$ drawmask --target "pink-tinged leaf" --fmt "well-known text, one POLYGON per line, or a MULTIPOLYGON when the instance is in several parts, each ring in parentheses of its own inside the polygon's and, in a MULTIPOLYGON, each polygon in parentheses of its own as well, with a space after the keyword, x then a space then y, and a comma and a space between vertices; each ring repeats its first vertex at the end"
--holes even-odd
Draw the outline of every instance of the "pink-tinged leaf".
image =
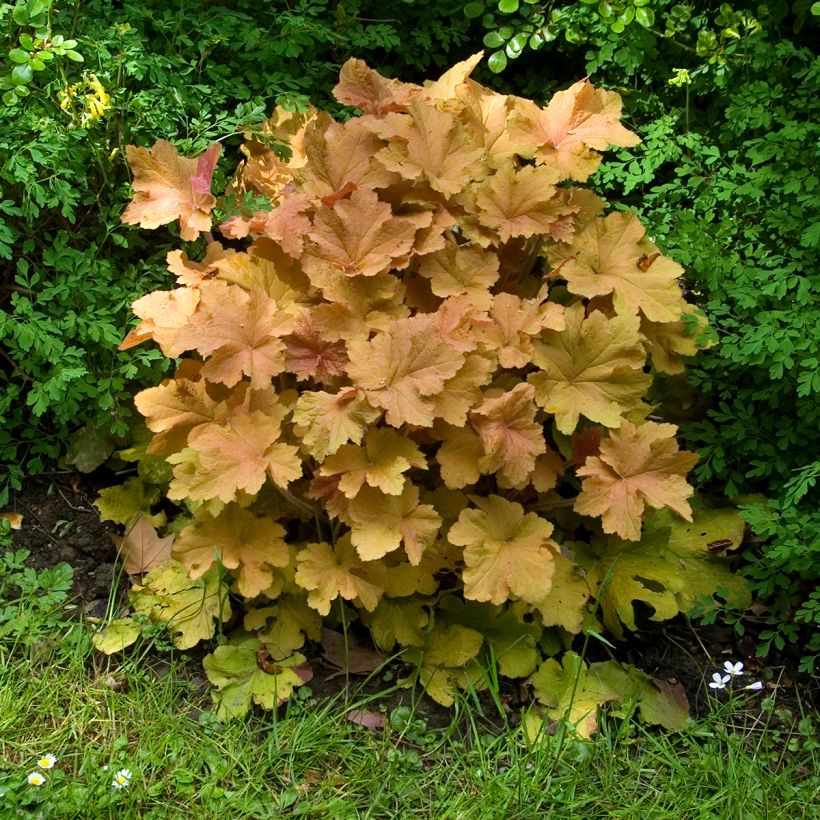
POLYGON ((385 718, 382 714, 366 710, 361 710, 355 709, 348 712, 347 717, 348 721, 374 731, 384 729, 386 724, 385 718))
POLYGON ((221 152, 221 145, 217 143, 213 143, 202 156, 197 159, 196 172, 191 178, 191 185, 194 190, 200 193, 206 194, 210 194, 213 174, 219 157, 221 152))

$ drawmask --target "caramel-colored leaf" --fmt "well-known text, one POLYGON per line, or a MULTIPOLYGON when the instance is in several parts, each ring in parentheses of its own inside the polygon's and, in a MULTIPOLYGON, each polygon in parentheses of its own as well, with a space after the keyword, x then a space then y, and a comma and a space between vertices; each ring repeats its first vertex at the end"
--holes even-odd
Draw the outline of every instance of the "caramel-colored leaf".
POLYGON ((201 232, 211 230, 211 213, 217 201, 210 193, 211 178, 222 146, 214 143, 199 159, 180 158, 175 147, 165 140, 158 140, 150 150, 133 146, 126 146, 126 155, 133 174, 132 184, 135 196, 122 215, 122 221, 128 224, 137 224, 144 228, 155 228, 178 219, 180 220, 180 234, 183 240, 195 240, 201 232))
POLYGON ((349 535, 345 535, 336 541, 335 547, 323 542, 309 544, 297 554, 296 584, 308 591, 308 603, 322 615, 328 615, 332 601, 340 597, 346 600, 354 601, 369 611, 374 610, 384 591, 387 570, 380 561, 363 561, 351 543, 349 535))
POLYGON ((380 491, 365 486, 349 504, 348 513, 352 523, 351 540, 361 557, 366 560, 375 560, 398 548, 403 544, 405 552, 411 564, 418 565, 425 550, 431 546, 440 528, 442 521, 434 507, 428 504, 419 504, 419 490, 411 484, 406 484, 400 495, 385 495, 380 491))
POLYGON ((532 603, 542 600, 550 590, 554 571, 553 555, 559 548, 550 537, 553 525, 533 513, 525 514, 522 506, 492 494, 485 498, 471 497, 478 509, 465 509, 448 532, 448 540, 458 546, 464 546, 464 595, 466 599, 502 604, 513 596, 532 603))
POLYGON ((614 309, 620 315, 635 315, 641 312, 652 322, 667 323, 679 321, 688 309, 677 280, 683 273, 683 268, 672 260, 655 253, 656 247, 644 238, 645 230, 633 212, 618 212, 596 220, 576 236, 565 253, 571 254, 560 268, 560 275, 566 279, 568 288, 571 292, 588 297, 612 294, 614 309), (647 265, 641 263, 649 254, 653 260, 647 265))
POLYGON ((146 514, 139 514, 122 539, 118 539, 118 549, 125 571, 130 575, 139 575, 149 571, 164 563, 171 556, 171 546, 175 540, 173 534, 164 537, 160 537, 146 514))
POLYGON ((260 518, 234 504, 230 504, 215 517, 203 509, 198 510, 192 521, 181 530, 174 546, 174 557, 186 567, 191 578, 198 578, 217 563, 230 570, 238 570, 238 591, 246 598, 254 598, 269 587, 273 580, 273 568, 285 566, 289 560, 289 550, 284 540, 285 530, 280 524, 268 518, 260 518))
POLYGON ((366 427, 380 416, 381 412, 370 406, 362 393, 354 389, 346 389, 337 394, 333 394, 322 391, 304 392, 297 401, 293 416, 294 429, 307 451, 318 461, 324 461, 327 456, 336 453, 342 445, 349 441, 357 444, 362 440, 366 427))
POLYGON ((348 498, 354 498, 365 483, 389 495, 401 495, 405 484, 404 473, 412 467, 427 469, 426 459, 413 441, 389 428, 372 428, 366 435, 363 446, 345 444, 333 455, 326 458, 318 473, 323 476, 340 475, 339 488, 348 498))
POLYGON ((582 304, 566 309, 566 329, 560 332, 545 330, 534 344, 533 362, 541 370, 527 378, 534 387, 536 402, 548 412, 555 414, 557 427, 562 433, 571 434, 575 429, 581 415, 614 428, 621 423, 622 414, 641 406, 641 400, 651 383, 651 377, 643 372, 645 353, 638 334, 638 317, 621 316, 610 319, 599 311, 593 311, 587 318, 582 304))
POLYGON ((426 316, 419 316, 394 322, 388 330, 367 341, 353 341, 348 345, 350 361, 347 372, 355 384, 364 390, 370 403, 386 411, 388 424, 396 428, 406 423, 427 427, 433 424, 434 396, 442 390, 446 381, 456 375, 464 363, 464 356, 431 331, 431 319, 426 316))
POLYGON ((601 442, 600 456, 591 456, 576 471, 583 479, 581 492, 575 502, 574 509, 582 515, 601 516, 605 533, 616 533, 626 540, 640 540, 641 518, 647 504, 655 508, 670 508, 688 521, 693 519, 688 499, 695 491, 685 480, 685 475, 697 463, 698 455, 687 451, 679 451, 675 437, 676 425, 649 422, 636 426, 624 420, 620 428, 611 431, 609 437, 601 442))

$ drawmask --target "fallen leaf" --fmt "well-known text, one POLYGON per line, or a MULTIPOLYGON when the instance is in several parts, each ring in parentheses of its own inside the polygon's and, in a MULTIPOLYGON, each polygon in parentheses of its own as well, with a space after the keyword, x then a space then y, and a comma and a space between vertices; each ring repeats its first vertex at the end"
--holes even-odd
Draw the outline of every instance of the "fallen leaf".
POLYGON ((161 538, 151 524, 148 516, 141 514, 123 538, 117 537, 119 553, 123 560, 125 571, 130 575, 139 575, 149 571, 165 561, 170 557, 172 544, 174 540, 174 534, 161 538))
POLYGON ((383 715, 379 713, 365 710, 351 710, 347 715, 347 720, 355 724, 360 725, 371 730, 385 729, 385 719, 383 715))
POLYGON ((384 664, 385 658, 380 654, 359 641, 352 635, 348 633, 346 645, 344 635, 340 633, 323 627, 321 638, 321 643, 325 659, 335 666, 339 667, 341 674, 367 674, 377 669, 384 664))
POLYGON ((0 514, 0 519, 8 521, 11 529, 17 530, 21 529, 23 518, 22 514, 13 512, 4 512, 0 514))

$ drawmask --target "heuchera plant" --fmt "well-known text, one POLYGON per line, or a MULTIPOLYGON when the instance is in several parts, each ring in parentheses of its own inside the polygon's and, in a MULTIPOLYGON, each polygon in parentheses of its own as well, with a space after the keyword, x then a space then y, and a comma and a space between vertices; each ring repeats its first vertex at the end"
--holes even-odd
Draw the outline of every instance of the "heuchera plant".
MULTIPOLYGON (((678 373, 699 345, 700 315, 682 296, 679 265, 661 254, 629 211, 604 214, 604 202, 580 185, 596 170, 606 146, 633 146, 639 139, 620 124, 621 98, 581 80, 546 106, 490 91, 468 78, 478 54, 424 87, 383 78, 356 59, 345 64, 334 95, 362 113, 342 123, 315 109, 299 115, 280 110, 242 147, 245 157, 223 199, 235 212, 217 226, 226 243, 211 236, 217 200, 210 185, 220 148, 215 145, 198 159, 182 159, 170 143, 128 150, 136 192, 123 220, 150 228, 178 220, 183 240, 206 239, 205 255, 196 262, 180 250, 168 255, 179 287, 146 295, 133 305, 141 323, 125 338, 123 349, 152 339, 171 358, 182 357, 174 378, 138 394, 136 404, 153 436, 147 448, 131 450, 143 480, 104 492, 99 504, 105 517, 151 530, 146 518, 158 494, 146 491, 145 481, 162 482, 161 459, 171 465, 166 495, 188 511, 173 523, 172 557, 147 573, 134 593, 135 609, 150 620, 168 622, 179 647, 211 636, 242 599, 244 626, 204 661, 224 714, 242 714, 252 701, 271 708, 310 675, 300 651, 307 639, 318 639, 323 618, 359 618, 385 653, 401 649, 431 697, 449 706, 458 687, 482 687, 491 664, 505 676, 530 677, 550 717, 568 715, 580 733, 591 732, 599 703, 636 698, 646 719, 675 726, 685 714, 679 691, 616 663, 586 665, 574 654, 544 661, 584 630, 608 628, 616 637, 635 627, 634 600, 647 604, 656 620, 670 618, 706 594, 744 603, 746 588, 709 544, 739 547, 744 528, 734 510, 692 510, 686 475, 698 457, 677 447, 675 426, 657 420, 645 398, 656 373, 678 373)), ((140 626, 123 619, 98 636, 97 644, 111 652, 136 639, 140 626)))

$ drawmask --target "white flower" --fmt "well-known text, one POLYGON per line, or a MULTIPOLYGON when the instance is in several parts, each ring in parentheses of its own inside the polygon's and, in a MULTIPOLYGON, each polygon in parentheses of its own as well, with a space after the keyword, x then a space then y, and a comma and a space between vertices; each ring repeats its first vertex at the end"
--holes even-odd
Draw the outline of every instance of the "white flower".
POLYGON ((759 691, 764 688, 764 684, 760 681, 756 681, 749 685, 742 687, 746 690, 759 691))
POLYGON ((714 673, 712 677, 712 681, 709 683, 709 687, 715 689, 726 689, 726 683, 731 679, 731 675, 722 675, 719 673, 714 673))
POLYGON ((35 771, 28 774, 27 778, 27 782, 31 785, 36 786, 41 786, 46 782, 46 778, 40 773, 35 771))
POLYGON ((132 775, 131 771, 128 769, 122 769, 114 775, 112 782, 112 787, 119 790, 129 785, 132 775))
POLYGON ((57 758, 52 754, 46 754, 40 758, 37 762, 39 768, 47 770, 53 768, 57 761, 57 758))
POLYGON ((730 661, 726 661, 723 666, 726 673, 732 677, 739 676, 744 674, 744 665, 742 662, 738 662, 734 663, 730 661))

